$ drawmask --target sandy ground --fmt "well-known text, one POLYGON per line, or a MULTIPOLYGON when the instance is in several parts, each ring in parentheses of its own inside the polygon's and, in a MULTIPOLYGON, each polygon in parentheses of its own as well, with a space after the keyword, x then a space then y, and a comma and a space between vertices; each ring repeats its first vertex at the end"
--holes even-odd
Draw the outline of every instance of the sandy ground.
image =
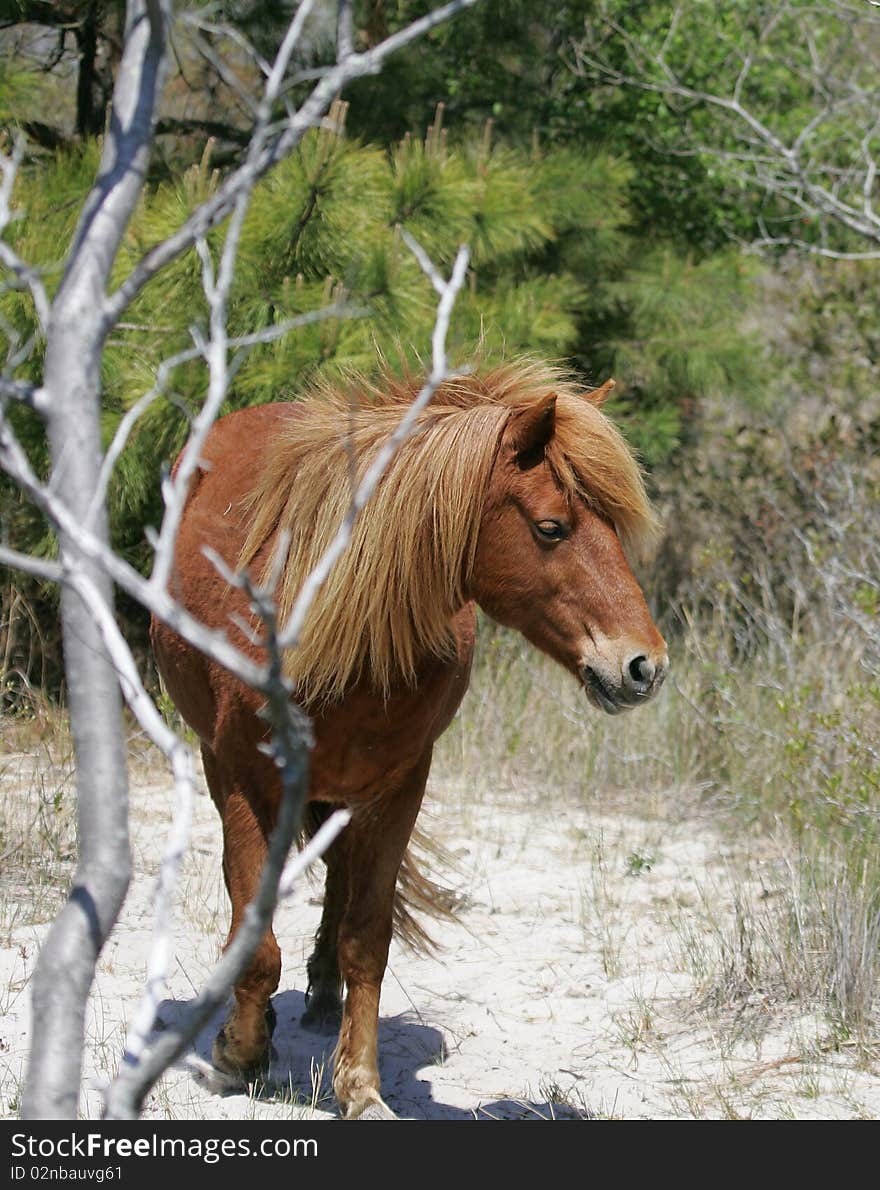
MULTIPOLYGON (((796 1015, 755 995, 715 1008, 697 978, 695 956, 708 955, 732 922, 732 878, 740 859, 701 813, 674 820, 654 806, 647 817, 563 803, 542 814, 536 795, 502 794, 475 802, 449 786, 429 798, 424 821, 453 855, 456 870, 442 874, 464 899, 458 921, 432 927, 441 949, 435 957, 417 957, 394 943, 381 998, 380 1064, 386 1101, 403 1117, 436 1119, 733 1118, 879 1118, 880 1082, 862 1054, 829 1046, 827 1021, 796 1015)), ((245 1094, 216 1094, 193 1068, 208 1057, 217 1021, 196 1040, 195 1058, 168 1072, 150 1095, 144 1115, 159 1119, 337 1118, 328 1079, 334 1039, 301 1030, 306 960, 319 914, 319 884, 305 881, 275 918, 286 967, 274 1003, 278 1019, 270 1084, 245 1094)), ((87 1118, 101 1115, 100 1087, 119 1059, 125 1027, 139 1001, 150 938, 152 888, 169 818, 169 793, 158 769, 135 781, 132 806, 136 875, 121 919, 101 960, 88 1014, 87 1082, 81 1109, 87 1118)), ((167 1022, 194 993, 225 938, 227 908, 220 870, 219 826, 207 796, 198 799, 193 845, 181 882, 176 957, 161 1015, 167 1022)), ((28 924, 27 889, 6 887, 7 919, 0 954, 0 1117, 15 1115, 31 1032, 29 978, 46 924, 28 924), (9 897, 18 898, 20 912, 9 914, 9 897)))

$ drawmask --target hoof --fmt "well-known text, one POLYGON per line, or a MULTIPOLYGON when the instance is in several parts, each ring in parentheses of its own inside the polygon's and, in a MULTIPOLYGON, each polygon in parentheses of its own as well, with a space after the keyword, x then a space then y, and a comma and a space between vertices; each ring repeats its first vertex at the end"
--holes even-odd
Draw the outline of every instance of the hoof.
POLYGON ((196 1082, 211 1094, 222 1097, 228 1095, 239 1093, 246 1089, 238 1076, 225 1073, 212 1064, 193 1055, 189 1055, 185 1060, 186 1065, 196 1082))
POLYGON ((268 1039, 264 1048, 254 1056, 243 1056, 230 1041, 225 1027, 218 1032, 212 1047, 212 1061, 214 1066, 222 1075, 243 1087, 259 1079, 265 1078, 268 1072, 272 1054, 268 1039))
POLYGON ((348 1120, 374 1121, 379 1120, 398 1120, 399 1118, 381 1098, 368 1100, 365 1104, 358 1105, 350 1104, 344 1118, 348 1120))
POLYGON ((342 1014, 342 1004, 338 996, 329 994, 312 997, 300 1019, 300 1023, 303 1028, 311 1032, 324 1035, 331 1035, 338 1032, 341 1024, 342 1014))

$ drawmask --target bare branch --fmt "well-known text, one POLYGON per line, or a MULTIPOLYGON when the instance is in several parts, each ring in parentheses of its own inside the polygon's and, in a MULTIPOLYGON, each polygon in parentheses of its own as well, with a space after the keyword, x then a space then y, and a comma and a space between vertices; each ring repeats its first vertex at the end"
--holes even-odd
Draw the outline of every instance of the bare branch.
MULTIPOLYGON (((194 1002, 190 1004, 178 1024, 149 1042, 148 1031, 154 1018, 149 1015, 159 993, 159 985, 148 991, 138 1023, 118 1074, 106 1092, 106 1118, 136 1118, 147 1091, 174 1060, 180 1057, 198 1030, 225 999, 229 989, 249 963, 273 916, 283 879, 289 890, 303 865, 287 865, 288 853, 298 830, 307 793, 309 748, 311 743, 310 723, 292 701, 282 668, 282 657, 276 629, 274 602, 267 591, 254 587, 246 573, 229 578, 246 591, 264 626, 269 662, 265 716, 272 726, 272 751, 281 774, 282 796, 277 821, 269 841, 268 853, 254 901, 249 905, 240 928, 194 1002)), ((313 845, 304 861, 305 865, 317 857, 345 825, 350 816, 343 812, 313 845)), ((163 988, 170 934, 166 924, 157 934, 156 975, 163 988)))
MULTIPOLYGON (((204 355, 204 345, 186 349, 167 358, 159 364, 155 384, 132 405, 121 420, 103 459, 90 512, 85 524, 90 525, 98 509, 103 505, 113 471, 133 429, 144 412, 164 393, 173 372, 178 367, 204 355)), ((256 332, 230 338, 227 345, 239 351, 230 370, 237 370, 242 355, 254 346, 274 342, 296 329, 332 318, 355 318, 364 316, 365 312, 362 308, 344 303, 335 303, 320 309, 296 316, 256 332)), ((35 390, 35 398, 39 397, 39 390, 35 390)))
POLYGON ((474 5, 479 0, 453 0, 406 27, 364 53, 354 53, 328 70, 298 111, 287 120, 282 132, 275 139, 265 143, 222 183, 215 193, 190 216, 177 232, 145 255, 115 292, 108 298, 104 308, 105 318, 111 323, 120 317, 126 307, 157 272, 203 237, 232 211, 242 190, 250 192, 257 180, 288 154, 309 128, 316 126, 340 91, 355 78, 379 72, 385 60, 395 52, 461 11, 474 5))
POLYGON ((75 547, 77 553, 99 567, 128 594, 191 643, 228 669, 247 684, 262 691, 266 682, 266 671, 249 659, 231 643, 225 633, 207 629, 200 621, 185 611, 166 591, 158 589, 125 561, 117 556, 103 540, 75 517, 49 486, 40 483, 8 423, 0 418, 0 464, 47 518, 75 547))
MULTIPOLYGON (((477 0, 453 0, 363 54, 351 53, 324 74, 300 110, 277 123, 274 114, 284 96, 291 54, 315 0, 302 0, 268 73, 245 161, 172 237, 149 251, 113 295, 105 295, 119 245, 142 189, 152 137, 155 108, 165 68, 169 0, 129 0, 124 49, 98 178, 86 200, 51 310, 38 277, 7 251, 0 258, 32 292, 47 339, 44 379, 40 389, 0 376, 2 398, 26 401, 46 415, 53 469, 48 483, 39 480, 0 405, 0 464, 59 533, 59 562, 45 561, 2 547, 0 560, 62 584, 62 616, 77 767, 80 853, 76 887, 42 947, 33 983, 35 1014, 48 1025, 33 1041, 22 1114, 24 1118, 73 1118, 77 1111, 85 1003, 98 955, 118 915, 129 877, 126 770, 120 712, 120 688, 145 730, 169 758, 179 802, 160 875, 156 931, 146 991, 119 1076, 108 1091, 107 1115, 126 1118, 136 1114, 146 1090, 222 1000, 266 930, 278 893, 344 822, 335 818, 300 862, 284 868, 307 788, 309 724, 291 701, 282 666, 283 649, 270 593, 252 587, 249 575, 232 576, 248 595, 263 628, 264 665, 236 647, 224 631, 210 631, 172 598, 167 581, 186 490, 243 351, 309 321, 342 313, 341 304, 238 339, 229 338, 226 319, 242 225, 255 183, 321 119, 343 84, 378 70, 388 55, 477 0), (186 837, 193 787, 193 763, 188 748, 170 732, 147 696, 113 616, 113 582, 208 657, 263 694, 283 791, 280 813, 257 898, 218 967, 187 1015, 186 1026, 152 1040, 148 1033, 169 964, 171 889, 186 837), (137 419, 161 391, 175 366, 199 355, 209 364, 209 389, 172 482, 165 485, 166 504, 152 577, 146 580, 110 548, 106 504, 108 479, 137 419), (100 363, 106 341, 122 310, 160 268, 196 244, 209 308, 209 336, 193 331, 194 346, 160 365, 156 383, 123 418, 109 449, 102 457, 100 426, 100 363), (207 246, 207 231, 231 214, 217 266, 207 246), (63 989, 58 987, 57 971, 70 973, 63 989)), ((461 249, 449 282, 443 284, 432 343, 432 368, 427 384, 387 445, 389 458, 414 423, 419 410, 446 376, 445 339, 453 304, 466 275, 467 251, 461 249)), ((9 220, 14 161, 5 169, 0 219, 9 220)), ((356 494, 362 505, 380 476, 381 467, 356 494)), ((349 521, 338 533, 338 551, 344 548, 349 521)), ((15 364, 21 344, 16 341, 7 363, 15 364)))
POLYGON ((435 290, 441 297, 446 293, 447 283, 431 260, 427 253, 406 228, 401 228, 401 236, 408 247, 415 257, 424 274, 430 281, 435 290))
POLYGON ((880 250, 859 252, 847 252, 833 249, 821 244, 804 240, 799 238, 764 235, 742 244, 745 249, 757 251, 766 248, 793 248, 817 257, 839 260, 860 261, 880 260, 880 250))
MULTIPOLYGON (((169 17, 168 0, 145 0, 143 5, 130 6, 124 53, 115 87, 110 132, 105 141, 98 182, 88 196, 78 224, 60 293, 88 290, 92 302, 100 302, 123 234, 142 188, 148 162, 154 113, 164 77, 166 33, 169 17)), ((113 325, 104 320, 104 334, 113 325)))
POLYGON ((115 666, 125 700, 148 736, 164 753, 172 772, 176 805, 172 826, 160 866, 155 900, 153 942, 148 958, 144 994, 130 1031, 123 1062, 129 1062, 142 1051, 154 1022, 157 1009, 166 988, 172 950, 173 895, 181 862, 188 846, 195 788, 195 764, 191 749, 166 725, 143 686, 130 650, 101 594, 84 573, 68 566, 62 579, 74 588, 89 607, 115 666))
POLYGON ((354 50, 352 0, 338 0, 337 21, 337 61, 343 62, 353 54, 354 50))
MULTIPOLYGON (((880 245, 880 220, 873 204, 877 174, 875 147, 879 131, 880 86, 851 66, 857 60, 865 25, 870 23, 866 11, 831 0, 815 11, 782 3, 772 6, 757 33, 744 27, 739 42, 719 27, 713 31, 740 63, 725 88, 722 71, 715 90, 687 81, 693 64, 683 44, 685 7, 678 6, 658 47, 637 36, 603 7, 587 36, 572 46, 571 68, 583 77, 661 95, 682 108, 684 134, 692 135, 689 115, 697 106, 718 113, 718 144, 687 144, 658 150, 678 155, 709 156, 743 164, 742 181, 804 211, 815 223, 817 237, 762 235, 752 246, 796 245, 814 253, 842 259, 875 259, 878 250, 857 251, 840 240, 839 230, 880 245), (789 135, 783 135, 777 109, 759 110, 752 79, 761 56, 772 52, 789 66, 794 77, 801 79, 812 100, 812 110, 789 135), (820 40, 810 22, 819 11, 835 22, 833 36, 820 40), (827 145, 828 127, 846 112, 850 124, 843 125, 837 148, 827 145), (622 66, 610 57, 610 47, 623 47, 628 64, 622 66), (679 63, 670 62, 674 39, 679 63), (724 142, 729 137, 739 145, 734 150, 724 142), (797 35, 792 38, 792 20, 797 21, 797 35)), ((692 7, 686 15, 695 22, 701 17, 692 7)), ((714 26, 702 26, 701 35, 712 34, 714 26)))
MULTIPOLYGON (((38 271, 25 263, 11 247, 0 238, 0 262, 16 276, 30 291, 40 325, 45 333, 49 321, 50 311, 49 301, 38 271)), ((13 216, 11 205, 12 191, 19 166, 23 157, 24 141, 22 137, 17 136, 12 155, 0 154, 0 171, 2 171, 2 183, 0 183, 0 236, 1 238, 13 216)))
POLYGON ((289 62, 313 7, 314 0, 302 0, 282 42, 268 77, 262 99, 257 110, 256 122, 243 167, 242 181, 235 193, 231 222, 226 234, 216 277, 206 242, 200 235, 195 241, 202 264, 203 285, 210 309, 210 339, 204 350, 209 369, 209 388, 206 400, 194 424, 190 439, 179 461, 174 482, 165 486, 166 509, 156 547, 151 583, 163 591, 167 585, 173 559, 173 548, 190 483, 197 466, 206 437, 217 415, 228 388, 228 337, 226 315, 241 232, 254 187, 260 175, 257 166, 269 138, 271 117, 289 62))
POLYGON ((34 384, 2 375, 0 379, 0 397, 13 399, 39 412, 43 412, 45 408, 42 389, 34 384))
MULTIPOLYGON (((450 279, 443 287, 432 337, 432 368, 423 386, 394 431, 378 452, 352 498, 349 508, 337 534, 322 556, 318 564, 303 584, 281 636, 282 648, 296 647, 311 604, 335 563, 349 543, 356 518, 365 505, 398 448, 412 430, 419 414, 426 406, 441 383, 450 376, 446 361, 445 342, 454 303, 465 279, 469 257, 468 249, 462 246, 459 250, 450 279)), ((434 285, 434 276, 439 276, 427 256, 419 249, 427 265, 426 274, 434 285)))
POLYGON ((63 574, 62 566, 49 560, 22 553, 0 545, 0 564, 46 581, 55 582, 61 581, 63 574))

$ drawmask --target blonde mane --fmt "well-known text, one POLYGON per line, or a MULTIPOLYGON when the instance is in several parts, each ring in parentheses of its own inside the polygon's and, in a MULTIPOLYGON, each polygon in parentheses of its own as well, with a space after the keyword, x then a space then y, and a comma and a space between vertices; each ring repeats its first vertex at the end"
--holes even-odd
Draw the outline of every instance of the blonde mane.
MULTIPOLYGON (((626 547, 639 549, 656 529, 639 468, 618 430, 570 375, 551 365, 522 360, 445 382, 420 416, 415 431, 401 446, 354 526, 351 542, 312 605, 299 646, 285 658, 286 672, 306 705, 337 700, 358 678, 368 678, 386 695, 395 680, 413 681, 420 658, 449 650, 449 621, 466 599, 489 477, 503 430, 512 411, 556 392, 556 430, 547 451, 548 461, 564 490, 585 500, 614 523, 626 547)), ((285 623, 303 583, 335 535, 349 507, 353 489, 419 390, 418 378, 397 379, 386 374, 374 383, 357 376, 337 386, 318 385, 291 409, 296 413, 268 449, 267 466, 244 503, 252 522, 238 562, 244 568, 261 556, 259 580, 265 581, 272 565, 270 544, 282 529, 290 533, 290 548, 276 592, 280 623, 285 623)))

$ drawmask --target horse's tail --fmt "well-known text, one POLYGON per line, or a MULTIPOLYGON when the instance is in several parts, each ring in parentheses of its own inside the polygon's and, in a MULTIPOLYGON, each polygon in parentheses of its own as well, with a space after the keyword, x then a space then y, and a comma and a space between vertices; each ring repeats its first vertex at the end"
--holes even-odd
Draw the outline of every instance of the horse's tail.
POLYGON ((398 874, 394 906, 394 929, 397 936, 411 949, 417 953, 433 953, 440 947, 414 914, 424 915, 439 921, 455 921, 457 911, 462 905, 464 897, 424 873, 424 866, 434 867, 441 866, 447 870, 455 870, 455 860, 443 846, 417 827, 413 833, 398 874))
MULTIPOLYGON (((424 916, 439 921, 456 920, 457 912, 464 902, 464 896, 433 879, 433 871, 440 867, 454 871, 457 867, 454 857, 440 844, 417 826, 413 832, 398 873, 393 912, 393 925, 395 934, 408 948, 417 953, 428 954, 436 952, 440 948, 418 917, 424 916), (431 869, 432 875, 426 875, 426 869, 431 869)), ((325 803, 312 802, 306 806, 301 834, 300 846, 308 841, 336 807, 325 803)))

